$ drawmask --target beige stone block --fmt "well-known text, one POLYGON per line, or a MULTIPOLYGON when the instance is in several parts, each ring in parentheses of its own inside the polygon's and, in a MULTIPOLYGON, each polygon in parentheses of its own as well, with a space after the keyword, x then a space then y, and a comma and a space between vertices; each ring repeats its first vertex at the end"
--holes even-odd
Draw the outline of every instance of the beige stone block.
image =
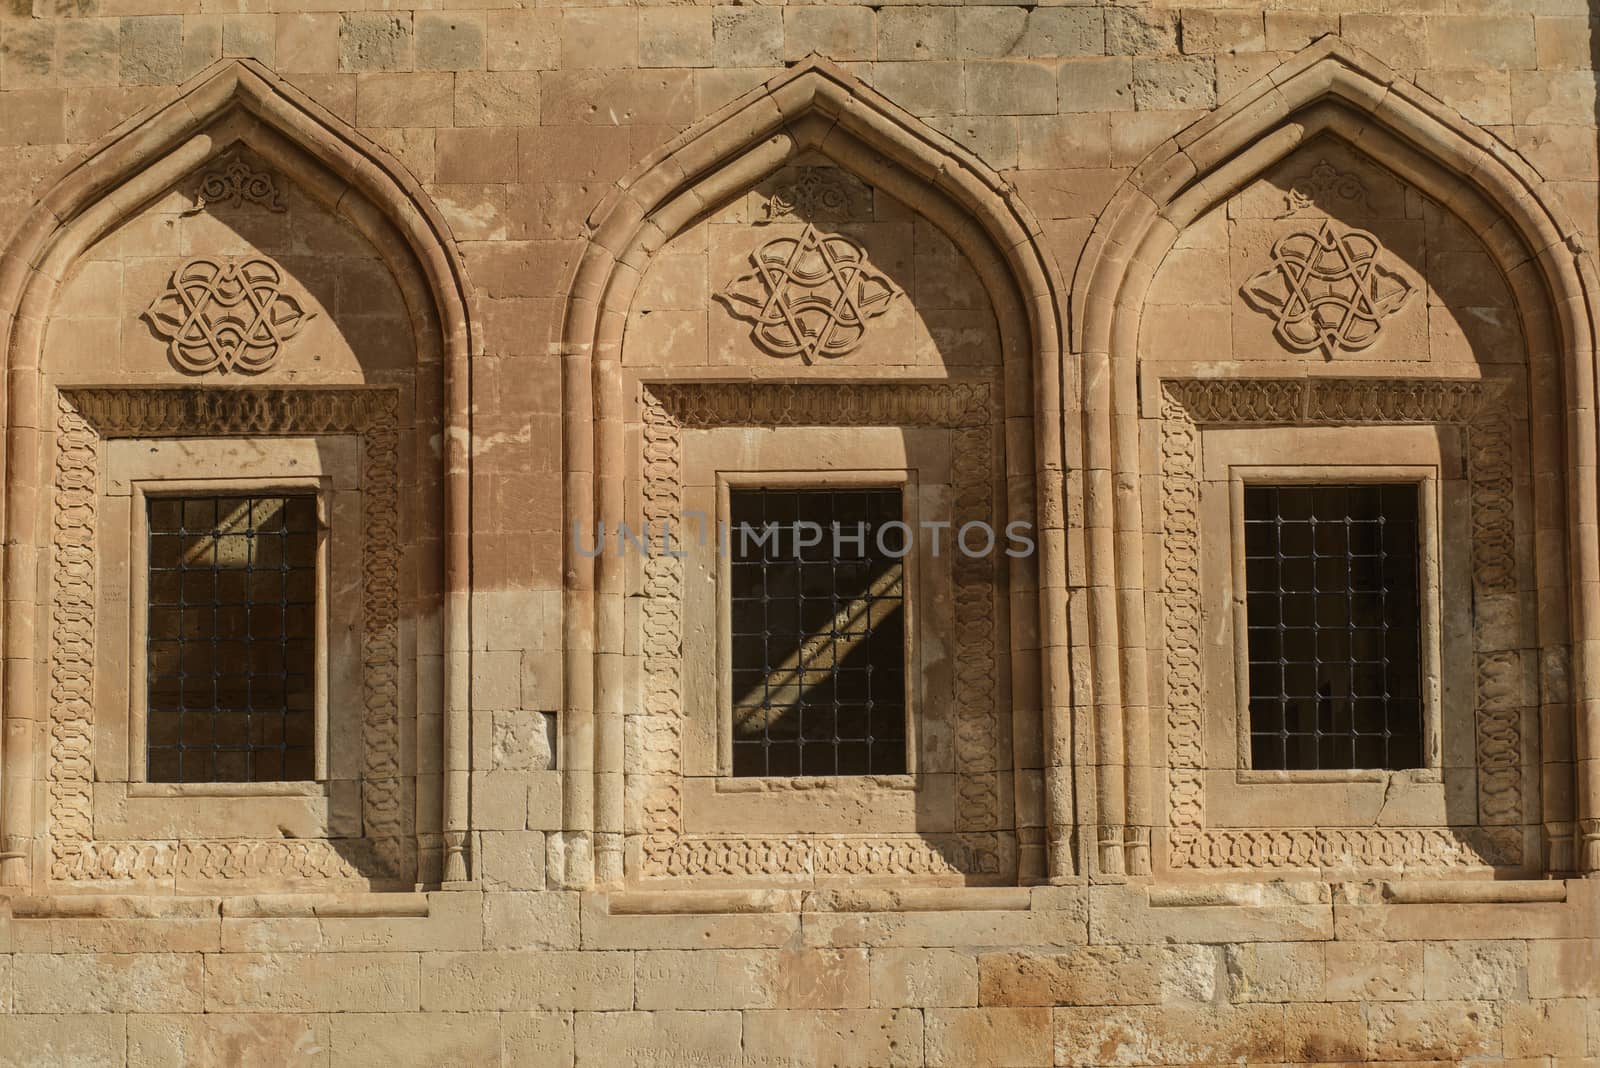
POLYGON ((1499 1007, 1491 1003, 1471 1001, 1378 1003, 1368 1008, 1369 1057, 1385 1060, 1412 1060, 1430 1058, 1453 1061, 1500 1054, 1499 1007))
MULTIPOLYGON (((120 59, 118 45, 119 21, 111 19, 82 19, 64 22, 58 27, 57 44, 60 60, 56 75, 61 85, 94 86, 116 86, 120 75, 120 59)), ((131 105, 135 105, 140 95, 138 90, 124 90, 120 102, 124 111, 131 105)), ((279 63, 284 62, 280 52, 279 63)))
POLYGON ((923 1014, 913 1010, 859 1010, 821 1011, 751 1010, 744 1013, 744 1053, 753 1063, 781 1065, 830 1065, 836 1068, 908 1068, 923 1061, 923 1014))
POLYGON ((866 1008, 870 1003, 868 961, 868 952, 864 949, 786 949, 778 954, 776 964, 777 1007, 788 1009, 837 1009, 866 1008))
POLYGON ((941 949, 885 949, 873 950, 870 963, 870 994, 873 1007, 954 1007, 978 1005, 979 983, 978 959, 967 953, 941 949))
POLYGON ((541 100, 550 113, 564 121, 602 125, 622 125, 635 124, 675 126, 689 122, 695 114, 692 70, 602 70, 562 71, 543 75, 540 84, 541 100))
POLYGON ((1042 1008, 937 1008, 926 1011, 926 1064, 932 1068, 998 1068, 1002 1066, 1030 1067, 1053 1064, 1051 1009, 1042 1008))
POLYGON ((1367 1029, 1362 1006, 1352 1003, 1335 1004, 1289 1004, 1284 1006, 1284 1057, 1296 1063, 1362 1062, 1366 1059, 1367 1029))
POLYGON ((1554 939, 1528 942, 1528 995, 1533 998, 1600 997, 1600 942, 1582 939, 1554 939))
POLYGON ((1542 16, 1535 19, 1536 52, 1538 67, 1545 70, 1560 69, 1588 69, 1593 63, 1589 44, 1596 31, 1596 20, 1586 16, 1542 16))
POLYGON ((548 1013, 506 1012, 501 1014, 504 1063, 508 1065, 532 1065, 569 1066, 574 1063, 573 1018, 570 1013, 548 1013))
POLYGON ((1422 68, 1430 65, 1428 21, 1418 14, 1351 14, 1343 15, 1340 21, 1341 32, 1345 39, 1394 67, 1407 70, 1422 68))
POLYGON ((55 82, 57 74, 57 25, 52 22, 37 22, 30 24, 12 24, 0 49, 0 89, 47 87, 55 82))
POLYGON ((127 1062, 144 1066, 237 1064, 241 1068, 309 1068, 328 1064, 328 1016, 256 1013, 208 1013, 187 1015, 138 1014, 127 1017, 127 1062))
POLYGON ((1062 63, 1058 72, 1059 109, 1063 112, 1092 112, 1132 110, 1135 105, 1132 60, 1114 56, 1068 60, 1062 63))
POLYGON ((1114 944, 1213 943, 1295 940, 1325 940, 1333 936, 1333 908, 1327 887, 1314 884, 1282 884, 1272 887, 1250 887, 1238 905, 1216 906, 1166 904, 1152 908, 1143 890, 1107 886, 1091 888, 1090 937, 1093 942, 1114 944))
POLYGON ((575 1044, 579 1050, 604 1050, 606 1058, 615 1058, 619 1063, 659 1065, 663 1068, 696 1068, 708 1064, 735 1064, 741 1060, 741 1018, 738 1012, 578 1012, 575 1017, 575 1044))
POLYGON ((911 113, 921 116, 958 114, 964 111, 966 99, 964 92, 965 64, 954 62, 921 61, 917 62, 877 62, 872 65, 873 86, 911 113))
POLYGON ((635 1006, 643 1010, 695 1010, 777 1008, 780 982, 788 983, 787 977, 780 974, 778 953, 770 950, 661 950, 641 951, 635 955, 635 1006))
POLYGON ((501 1056, 502 1040, 498 1013, 353 1013, 336 1013, 329 1016, 329 1056, 334 1064, 377 1068, 412 1063, 479 1065, 493 1063, 501 1056))
POLYGON ((1596 89, 1593 77, 1588 72, 1572 71, 1512 71, 1510 75, 1510 102, 1507 121, 1519 124, 1562 124, 1591 125, 1595 120, 1596 89))
MULTIPOLYGON (((1111 166, 1119 168, 1134 166, 1141 162, 1160 144, 1201 116, 1201 111, 1161 111, 1137 112, 1124 110, 1109 115, 1111 146, 1111 166)), ((1133 107, 1131 90, 1120 106, 1127 109, 1133 107)))
POLYGON ((274 55, 278 70, 284 73, 331 73, 340 69, 341 55, 340 16, 330 13, 302 13, 279 13, 276 18, 274 55))
POLYGON ((1585 1051, 1585 1011, 1587 1003, 1582 999, 1555 999, 1520 1003, 1512 1002, 1504 1005, 1502 1018, 1504 1053, 1506 1057, 1581 1057, 1585 1051))
POLYGON ((1225 953, 1229 1000, 1235 1002, 1308 1002, 1325 1000, 1325 979, 1324 942, 1290 942, 1278 943, 1260 942, 1226 946, 1225 953))
POLYGON ((202 1007, 202 959, 198 954, 144 953, 92 954, 20 954, 14 958, 12 972, 14 1011, 25 1013, 119 1012, 199 1012, 202 1007))
POLYGON ((373 73, 359 75, 357 82, 357 113, 362 126, 452 126, 454 79, 450 73, 402 74, 373 73))
POLYGON ((1270 52, 1299 51, 1324 34, 1339 32, 1341 20, 1337 14, 1314 11, 1289 11, 1267 10, 1265 14, 1265 46, 1270 52))
POLYGON ((784 8, 784 59, 789 60, 800 59, 815 52, 840 62, 873 60, 876 56, 877 14, 869 9, 851 6, 798 6, 784 8))
POLYGON ((1106 52, 1111 55, 1146 56, 1173 54, 1178 50, 1178 25, 1176 11, 1152 7, 1119 7, 1107 7, 1105 14, 1106 40, 1106 52))
POLYGON ((1138 110, 1178 108, 1212 108, 1217 100, 1216 67, 1210 56, 1162 59, 1134 58, 1133 63, 1133 96, 1138 110))
POLYGON ((713 60, 716 67, 748 67, 774 64, 782 61, 784 32, 782 12, 779 8, 758 7, 748 8, 724 7, 715 10, 713 16, 713 60))
MULTIPOLYGON (((641 29, 639 12, 630 7, 598 7, 594 8, 575 8, 563 12, 561 31, 561 67, 565 69, 591 67, 626 67, 639 65, 641 29)), ((647 64, 654 67, 668 64, 647 64)))
MULTIPOLYGON (((389 72, 410 70, 413 65, 415 53, 412 14, 408 12, 396 13, 378 11, 343 14, 338 36, 339 50, 338 70, 357 72, 383 71, 389 72)), ((318 28, 326 32, 328 15, 318 18, 318 28)))
POLYGON ((518 10, 488 11, 486 19, 486 61, 489 71, 553 69, 559 63, 561 12, 552 10, 518 10))
POLYGON ((1424 946, 1424 997, 1431 1001, 1458 1000, 1525 1000, 1528 992, 1528 976, 1527 943, 1516 941, 1463 941, 1447 943, 1429 943, 1424 946))
POLYGON ((485 894, 483 933, 485 946, 490 949, 534 949, 573 950, 579 948, 578 897, 575 893, 553 891, 533 892, 499 892, 485 894))
POLYGON ((414 953, 305 953, 283 952, 266 954, 221 954, 207 959, 205 975, 205 1011, 326 1012, 400 1012, 418 1009, 419 992, 418 955, 414 953))
POLYGON ((421 973, 422 1008, 431 1012, 549 1009, 611 1011, 629 1009, 633 1003, 633 957, 630 953, 579 952, 496 951, 492 952, 430 954, 423 957, 421 973))
POLYGON ((893 61, 908 60, 950 59, 956 55, 956 12, 950 7, 911 6, 905 7, 889 6, 878 12, 876 58, 893 61))
MULTIPOLYGON (((480 859, 482 877, 487 887, 502 890, 539 890, 545 887, 544 854, 544 836, 542 832, 513 830, 483 831, 480 859)), ((516 818, 521 806, 516 803, 519 797, 525 806, 525 786, 519 794, 513 780, 525 782, 524 778, 508 773, 502 777, 509 783, 502 807, 510 810, 510 815, 501 817, 508 822, 516 818)))
POLYGON ((1282 1060, 1285 1036, 1281 1007, 1253 1004, 1220 1009, 1212 1006, 1162 1006, 1139 1009, 1059 1008, 1054 1011, 1055 1049, 1057 1065, 1146 1064, 1196 1065, 1228 1062, 1252 1064, 1282 1060))
POLYGON ((269 13, 255 14, 235 14, 223 16, 223 53, 225 57, 246 57, 255 59, 269 66, 275 66, 276 26, 276 17, 269 13))
POLYGON ((799 912, 748 913, 715 915, 685 914, 641 915, 609 914, 603 901, 586 894, 582 900, 582 937, 585 950, 604 949, 626 950, 679 949, 691 950, 716 949, 774 948, 791 944, 802 932, 799 912))
POLYGON ((537 73, 517 71, 465 71, 456 76, 454 103, 454 118, 456 126, 516 126, 535 125, 539 122, 541 95, 541 82, 537 73))
POLYGON ((1055 63, 1032 60, 996 61, 974 60, 966 64, 966 111, 984 114, 1054 114, 1057 109, 1057 72, 1055 63))
POLYGON ((1108 167, 1111 163, 1111 124, 1108 116, 1101 114, 1063 114, 1043 116, 1024 116, 1019 121, 1020 138, 1019 163, 1023 168, 1035 169, 1108 167))
POLYGON ((1216 954, 1207 946, 1122 946, 1096 945, 1078 947, 1066 953, 1004 952, 979 956, 979 998, 982 1005, 1119 1005, 1152 1004, 1167 1000, 1208 1000, 1214 992, 1216 954))
POLYGON ((0 1065, 4 1068, 34 1068, 41 1065, 70 1065, 74 1068, 118 1068, 126 1064, 126 1023, 124 1017, 107 1015, 67 1016, 66 1015, 0 1015, 0 1065))
POLYGON ((1184 53, 1217 55, 1240 52, 1259 52, 1265 48, 1265 23, 1261 13, 1249 11, 1187 9, 1181 13, 1181 46, 1184 53))
POLYGON ((1496 70, 1431 70, 1418 72, 1417 85, 1475 122, 1486 126, 1512 122, 1511 86, 1513 80, 1508 72, 1496 70))
POLYGON ((706 67, 711 64, 712 44, 711 11, 705 8, 668 8, 641 8, 637 29, 639 65, 647 67, 706 67))
POLYGON ((1530 16, 1504 16, 1434 15, 1428 19, 1428 40, 1433 64, 1446 68, 1530 69, 1537 66, 1534 21, 1530 16))
POLYGON ((182 79, 185 64, 182 15, 140 15, 121 19, 118 48, 121 58, 121 77, 123 82, 133 84, 170 84, 182 79))

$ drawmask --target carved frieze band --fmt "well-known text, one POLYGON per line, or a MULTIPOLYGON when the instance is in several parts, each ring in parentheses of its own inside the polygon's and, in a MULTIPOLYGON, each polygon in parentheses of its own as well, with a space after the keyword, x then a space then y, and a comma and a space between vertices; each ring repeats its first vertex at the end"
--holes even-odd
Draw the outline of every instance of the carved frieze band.
POLYGON ((78 881, 290 877, 302 879, 347 879, 367 875, 402 877, 415 865, 409 804, 400 770, 400 718, 398 672, 399 570, 398 396, 389 390, 223 390, 181 389, 77 389, 61 391, 57 408, 53 529, 48 771, 52 881, 78 881), (95 841, 92 823, 97 515, 100 441, 116 437, 238 436, 351 432, 361 436, 363 493, 363 841, 322 840, 95 841))
MULTIPOLYGON (((681 562, 664 553, 650 555, 644 563, 643 650, 645 682, 643 708, 627 725, 627 795, 644 833, 641 874, 649 879, 676 875, 927 874, 996 874, 1002 869, 1010 835, 1001 833, 999 708, 996 699, 995 574, 993 560, 973 559, 953 568, 957 638, 955 751, 957 770, 957 835, 859 838, 801 836, 761 839, 684 836, 679 781, 682 771, 682 637, 683 575, 681 562)), ((967 383, 905 386, 763 385, 669 384, 643 390, 644 518, 656 529, 681 523, 681 430, 727 426, 895 426, 941 428, 954 431, 953 479, 957 526, 975 520, 993 521, 995 446, 991 386, 967 383)))
POLYGON ((1287 868, 1333 866, 1426 867, 1494 866, 1520 863, 1523 849, 1522 717, 1524 713, 1523 651, 1496 643, 1495 633, 1517 635, 1519 627, 1486 625, 1485 618, 1515 619, 1521 608, 1516 589, 1514 491, 1510 421, 1499 387, 1483 383, 1403 382, 1339 379, 1289 380, 1168 380, 1162 388, 1160 448, 1163 630, 1169 784, 1169 862, 1174 868, 1287 868), (1202 426, 1369 424, 1461 425, 1465 430, 1471 502, 1476 665, 1475 736, 1478 776, 1479 826, 1440 828, 1370 828, 1216 829, 1205 825, 1202 594, 1200 567, 1200 430, 1202 426))

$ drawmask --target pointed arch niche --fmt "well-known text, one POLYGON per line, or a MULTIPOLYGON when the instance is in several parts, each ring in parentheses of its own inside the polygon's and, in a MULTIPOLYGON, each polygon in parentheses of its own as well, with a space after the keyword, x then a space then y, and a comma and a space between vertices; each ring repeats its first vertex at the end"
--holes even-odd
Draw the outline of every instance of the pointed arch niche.
POLYGON ((3 886, 108 891, 395 888, 467 878, 468 365, 475 341, 465 277, 446 224, 413 178, 387 153, 253 61, 233 61, 194 79, 168 105, 131 119, 58 177, 0 259, 0 334, 6 343, 4 655, 3 886), (187 486, 184 492, 240 492, 220 484, 252 472, 275 486, 298 470, 322 502, 323 662, 315 780, 287 788, 171 789, 140 774, 145 749, 138 743, 142 610, 129 576, 141 573, 140 479, 187 486), (277 341, 233 349, 223 319, 174 341, 178 319, 205 320, 199 298, 178 296, 180 273, 193 269, 214 282, 212 310, 243 306, 216 281, 236 269, 277 327, 277 341), (168 290, 167 322, 147 311, 168 290))
POLYGON ((1089 239, 1074 286, 1072 345, 1084 362, 1085 524, 1115 536, 1088 540, 1096 758, 1097 869, 1108 875, 1237 876, 1366 869, 1522 874, 1600 869, 1600 551, 1596 542, 1594 279, 1591 254, 1530 167, 1500 143, 1370 58, 1328 37, 1156 149, 1118 191, 1089 239), (1422 544, 1441 561, 1435 632, 1423 624, 1424 696, 1434 709, 1423 770, 1303 781, 1250 771, 1242 653, 1242 550, 1232 549, 1242 483, 1299 467, 1390 470, 1404 456, 1436 474, 1437 532, 1422 544), (1383 294, 1373 326, 1321 340, 1299 333, 1271 270, 1285 239, 1315 243, 1319 232, 1363 257, 1375 241, 1383 294))
POLYGON ((669 525, 682 545, 696 529, 682 522, 717 462, 695 475, 695 451, 758 438, 790 442, 746 458, 758 469, 780 453, 791 466, 816 449, 815 472, 875 467, 921 432, 964 456, 973 496, 941 489, 975 517, 1034 526, 1036 553, 995 562, 987 588, 952 579, 953 634, 928 632, 951 692, 933 757, 972 774, 908 774, 898 793, 864 794, 797 781, 713 797, 715 770, 714 596, 710 573, 694 558, 589 556, 568 538, 565 626, 566 692, 561 740, 566 828, 549 861, 567 885, 795 885, 879 876, 944 884, 1011 883, 1076 873, 1066 641, 1066 556, 1061 501, 1063 446, 1060 288, 1035 222, 1000 178, 976 158, 832 64, 813 58, 733 102, 641 162, 592 215, 592 238, 575 274, 564 327, 567 522, 592 547, 594 527, 669 525), (813 223, 847 262, 863 254, 888 300, 859 345, 839 358, 782 354, 783 338, 759 340, 730 289, 762 283, 753 255, 769 241, 804 243, 813 223), (864 464, 838 457, 870 440, 888 446, 864 464), (978 653, 955 652, 966 628, 978 653), (880 806, 905 817, 885 830, 880 806), (699 804, 720 805, 720 815, 695 815, 699 804))

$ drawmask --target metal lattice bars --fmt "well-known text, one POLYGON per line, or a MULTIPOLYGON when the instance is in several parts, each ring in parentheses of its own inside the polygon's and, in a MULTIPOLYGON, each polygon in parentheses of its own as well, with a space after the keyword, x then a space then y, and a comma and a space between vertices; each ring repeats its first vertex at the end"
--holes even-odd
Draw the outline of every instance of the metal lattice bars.
POLYGON ((1250 485, 1244 489, 1251 763, 1255 769, 1303 770, 1418 767, 1422 761, 1418 487, 1414 482, 1338 485, 1250 485))
POLYGON ((904 558, 895 556, 904 542, 881 526, 902 521, 901 489, 731 489, 729 553, 733 715, 733 773, 738 776, 897 774, 907 771, 905 676, 904 558))
POLYGON ((147 499, 147 777, 154 782, 252 782, 313 779, 318 538, 317 499, 311 494, 242 496, 154 496, 147 499))

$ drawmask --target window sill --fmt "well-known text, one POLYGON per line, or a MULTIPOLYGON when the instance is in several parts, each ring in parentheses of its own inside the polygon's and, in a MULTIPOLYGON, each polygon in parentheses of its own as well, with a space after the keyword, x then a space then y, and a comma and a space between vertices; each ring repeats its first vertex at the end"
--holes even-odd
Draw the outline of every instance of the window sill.
POLYGON ((320 797, 329 794, 327 783, 313 780, 301 781, 268 782, 172 783, 136 782, 127 784, 128 797, 163 798, 198 797, 211 798, 286 797, 320 797))

